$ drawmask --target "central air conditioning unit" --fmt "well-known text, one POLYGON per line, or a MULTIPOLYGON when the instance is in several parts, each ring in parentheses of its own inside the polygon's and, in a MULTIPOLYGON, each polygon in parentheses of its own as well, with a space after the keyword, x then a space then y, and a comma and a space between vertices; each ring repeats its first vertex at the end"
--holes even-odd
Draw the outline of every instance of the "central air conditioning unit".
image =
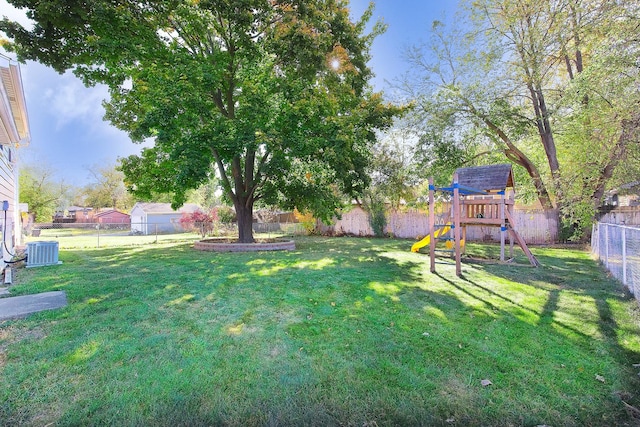
POLYGON ((61 264, 61 263, 58 259, 58 241, 38 241, 36 242, 31 242, 27 243, 27 267, 31 267, 52 265, 61 264))

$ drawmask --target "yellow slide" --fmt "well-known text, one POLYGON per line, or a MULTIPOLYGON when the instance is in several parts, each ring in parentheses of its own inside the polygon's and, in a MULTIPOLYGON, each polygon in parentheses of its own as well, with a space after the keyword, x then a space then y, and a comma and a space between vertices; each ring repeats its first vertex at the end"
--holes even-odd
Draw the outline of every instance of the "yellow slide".
MULTIPOLYGON (((411 250, 413 252, 419 252, 419 249, 430 244, 430 234, 429 234, 418 242, 412 245, 411 250)), ((449 232, 451 228, 451 223, 447 223, 446 225, 441 228, 437 229, 434 233, 434 237, 437 238, 449 232)))

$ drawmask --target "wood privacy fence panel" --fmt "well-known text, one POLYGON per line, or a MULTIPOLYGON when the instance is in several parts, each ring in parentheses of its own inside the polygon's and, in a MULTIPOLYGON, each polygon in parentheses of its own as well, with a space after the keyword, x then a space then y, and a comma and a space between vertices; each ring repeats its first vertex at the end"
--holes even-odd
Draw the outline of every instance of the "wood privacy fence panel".
MULTIPOLYGON (((525 210, 515 209, 513 217, 515 222, 514 227, 527 244, 542 244, 558 242, 557 211, 533 210, 525 210)), ((472 241, 500 241, 500 227, 476 226, 467 228, 467 240, 472 241)))
MULTIPOLYGON (((556 242, 558 237, 557 220, 557 211, 515 209, 514 213, 515 227, 519 234, 530 244, 540 244, 556 242)), ((424 237, 429 233, 428 226, 428 213, 415 210, 404 212, 389 211, 387 215, 387 225, 385 230, 389 235, 400 238, 416 239, 424 237)), ((369 214, 362 209, 357 207, 346 213, 332 226, 320 226, 321 232, 339 235, 374 236, 369 220, 369 214)), ((478 226, 468 226, 467 231, 467 241, 500 241, 500 227, 478 226)), ((444 216, 440 214, 435 222, 440 223, 444 221, 444 216)))
POLYGON ((323 234, 327 233, 331 234, 342 235, 373 236, 374 234, 373 230, 370 224, 368 213, 358 207, 357 207, 342 215, 342 218, 338 220, 331 226, 327 226, 320 224, 320 230, 323 234))
POLYGON ((599 222, 602 223, 624 225, 640 225, 640 206, 634 206, 632 207, 619 207, 611 211, 600 217, 599 222))

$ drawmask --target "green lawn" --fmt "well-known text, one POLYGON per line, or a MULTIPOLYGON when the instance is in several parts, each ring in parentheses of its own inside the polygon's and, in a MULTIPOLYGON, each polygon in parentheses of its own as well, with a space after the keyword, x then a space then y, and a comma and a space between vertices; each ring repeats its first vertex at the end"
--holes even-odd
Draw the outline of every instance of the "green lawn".
MULTIPOLYGON (((28 236, 25 242, 44 241, 58 241, 60 249, 96 248, 131 246, 139 245, 194 242, 201 239, 200 235, 194 232, 154 233, 143 235, 132 234, 129 229, 121 230, 116 227, 109 228, 58 228, 42 229, 38 237, 28 236)), ((269 232, 255 232, 255 238, 271 238, 292 236, 301 234, 305 230, 298 224, 290 223, 280 225, 280 230, 269 232)), ((224 236, 229 235, 237 237, 237 231, 234 227, 228 230, 222 229, 219 234, 224 236)))
MULTIPOLYGON (((70 304, 66 309, 40 313, 23 320, 0 323, 0 425, 151 425, 155 426, 202 425, 263 426, 337 425, 366 426, 400 425, 487 426, 591 426, 635 425, 623 402, 640 408, 640 367, 640 332, 638 305, 581 250, 534 248, 543 268, 483 263, 463 263, 463 277, 457 278, 451 261, 437 264, 438 274, 430 274, 428 255, 410 253, 411 241, 376 239, 297 237, 297 251, 282 253, 221 254, 196 252, 186 243, 95 249, 73 249, 61 251, 62 265, 18 270, 12 295, 57 290, 66 291, 70 304)), ((468 251, 476 255, 497 253, 495 246, 469 245, 468 251)), ((527 264, 522 254, 517 262, 527 264)))

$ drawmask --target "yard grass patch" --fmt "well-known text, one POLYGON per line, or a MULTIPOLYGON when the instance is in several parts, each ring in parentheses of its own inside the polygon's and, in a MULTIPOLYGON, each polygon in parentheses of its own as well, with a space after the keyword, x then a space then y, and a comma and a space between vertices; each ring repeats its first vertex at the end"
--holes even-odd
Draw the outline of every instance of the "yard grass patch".
MULTIPOLYGON (((634 425, 621 400, 640 407, 638 369, 631 365, 640 362, 640 335, 637 304, 582 250, 533 248, 543 268, 465 262, 460 279, 451 260, 440 260, 437 274, 430 274, 428 255, 410 253, 411 242, 401 240, 309 237, 296 239, 296 251, 275 253, 212 253, 195 251, 185 243, 160 243, 154 246, 64 250, 60 254, 62 265, 19 271, 12 295, 58 290, 66 291, 70 306, 0 325, 0 425, 68 425, 89 424, 142 425, 558 425, 634 425), (493 385, 481 386, 482 379, 489 379, 493 385)), ((495 246, 468 245, 467 252, 479 256, 495 253, 495 246)))

